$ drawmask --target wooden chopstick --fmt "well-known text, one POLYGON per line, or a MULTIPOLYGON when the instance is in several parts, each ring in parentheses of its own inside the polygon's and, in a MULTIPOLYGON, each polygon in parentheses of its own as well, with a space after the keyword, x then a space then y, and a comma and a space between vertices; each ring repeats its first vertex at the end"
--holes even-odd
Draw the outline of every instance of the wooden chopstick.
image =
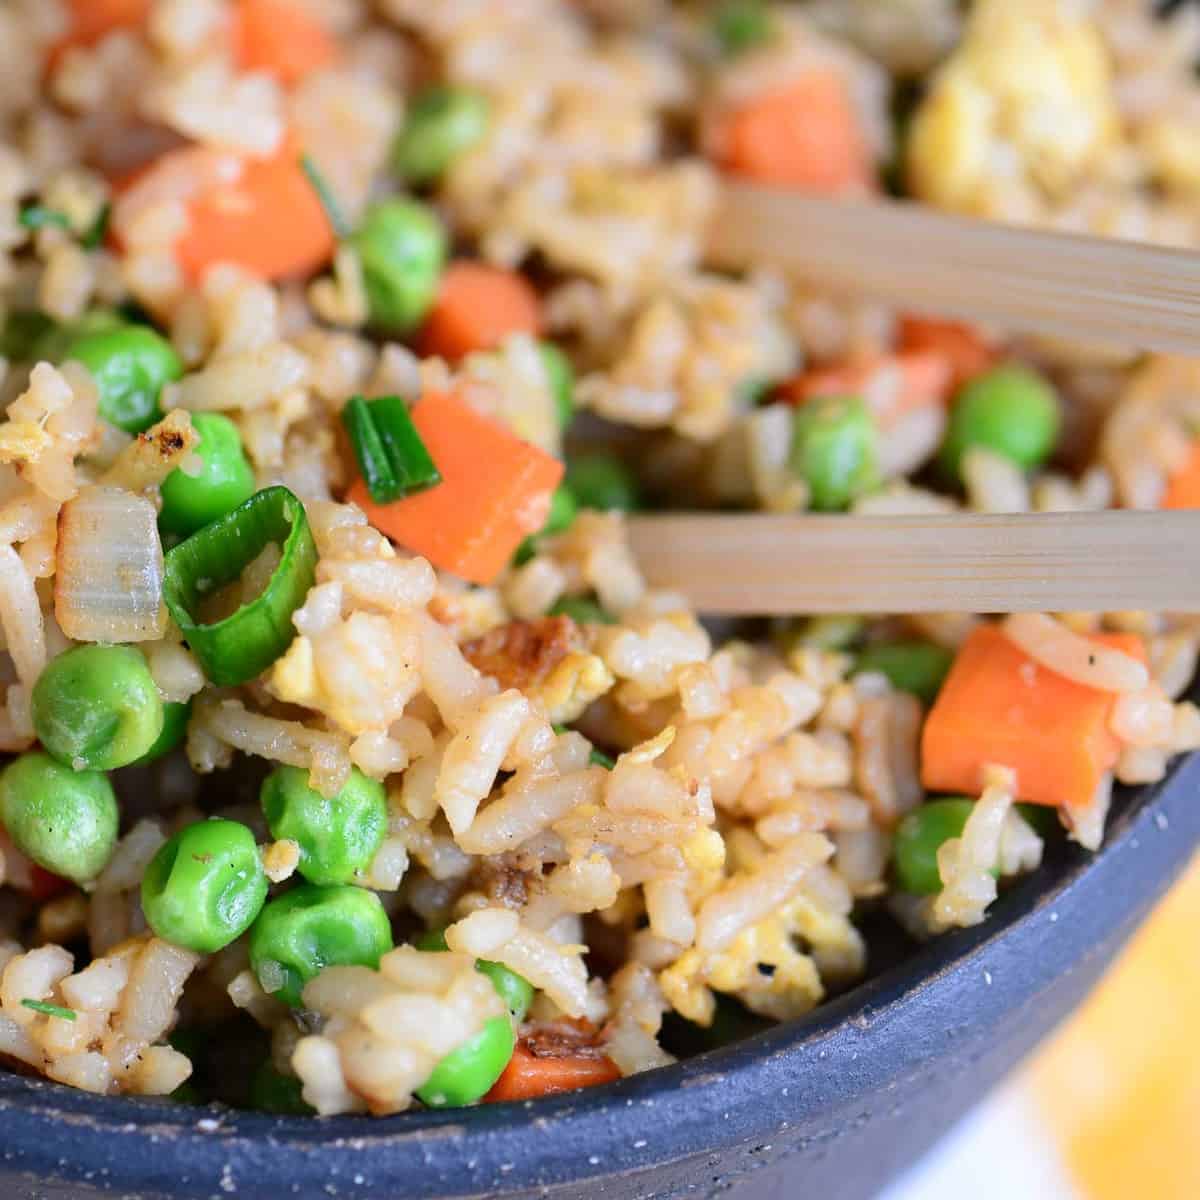
POLYGON ((763 262, 827 289, 871 296, 903 306, 903 311, 994 322, 1015 331, 1046 334, 1167 353, 1200 354, 1200 252, 1111 239, 1024 228, 955 216, 905 202, 836 200, 730 182, 724 186, 718 215, 709 232, 708 257, 715 265, 737 268, 763 262))
POLYGON ((960 514, 898 517, 809 515, 673 514, 634 517, 629 521, 632 546, 651 585, 681 591, 698 611, 715 615, 777 615, 813 613, 1084 611, 1138 610, 1200 612, 1200 511, 1108 512, 1005 515, 960 514))

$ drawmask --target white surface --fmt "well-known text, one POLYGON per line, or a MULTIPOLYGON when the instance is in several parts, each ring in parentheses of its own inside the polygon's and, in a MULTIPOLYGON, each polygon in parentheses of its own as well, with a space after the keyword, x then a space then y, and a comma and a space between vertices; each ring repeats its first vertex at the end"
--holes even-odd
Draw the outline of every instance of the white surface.
POLYGON ((958 1125, 926 1158, 882 1194, 879 1200, 1082 1200, 1071 1183, 1053 1145, 1019 1086, 1011 1085, 1003 1089, 958 1125))

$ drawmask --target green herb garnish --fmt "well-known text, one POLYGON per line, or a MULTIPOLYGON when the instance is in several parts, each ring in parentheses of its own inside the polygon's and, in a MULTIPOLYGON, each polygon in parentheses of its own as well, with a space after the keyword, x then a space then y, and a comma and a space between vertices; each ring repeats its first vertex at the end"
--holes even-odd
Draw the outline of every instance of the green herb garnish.
POLYGON ((56 1017, 75 1022, 77 1015, 74 1010, 50 1003, 30 998, 26 998, 21 1001, 22 1006, 44 1015, 56 1017))

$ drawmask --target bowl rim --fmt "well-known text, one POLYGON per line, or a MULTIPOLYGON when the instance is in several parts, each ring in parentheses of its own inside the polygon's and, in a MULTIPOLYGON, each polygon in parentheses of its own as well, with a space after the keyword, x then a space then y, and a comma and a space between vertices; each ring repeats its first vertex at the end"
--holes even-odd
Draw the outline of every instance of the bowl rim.
POLYGON ((889 1027, 924 999, 935 1008, 968 982, 981 1002, 981 1027, 1048 986, 1070 955, 1085 957, 1120 925, 1120 939, 1183 867, 1200 839, 1200 752, 1177 759, 1159 784, 1118 789, 1104 843, 1094 855, 1073 846, 1056 862, 1003 892, 981 925, 943 935, 805 1016, 671 1065, 578 1093, 460 1110, 421 1111, 388 1116, 286 1117, 216 1108, 182 1108, 165 1100, 88 1094, 50 1081, 0 1071, 0 1129, 6 1134, 2 1173, 183 1197, 227 1194, 248 1173, 268 1170, 281 1195, 377 1196, 388 1187, 415 1196, 498 1194, 631 1172, 783 1132, 853 1098, 857 1089, 887 1087, 921 1069, 921 1047, 884 1063, 872 1051, 887 1041, 889 1027), (819 1061, 823 1064, 809 1080, 803 1072, 819 1061), (528 1155, 531 1137, 537 1138, 537 1158, 528 1155), (804 1076, 804 1091, 790 1086, 804 1076))

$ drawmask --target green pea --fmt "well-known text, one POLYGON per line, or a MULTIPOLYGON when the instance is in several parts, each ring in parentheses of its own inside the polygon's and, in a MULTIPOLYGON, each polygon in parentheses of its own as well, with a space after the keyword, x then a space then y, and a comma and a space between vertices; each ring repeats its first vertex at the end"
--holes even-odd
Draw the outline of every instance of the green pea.
POLYGON ((489 104, 485 95, 459 87, 429 86, 415 97, 393 148, 392 157, 394 169, 412 184, 430 183, 442 175, 460 155, 476 144, 486 133, 489 121, 489 104))
MULTIPOLYGON (((476 963, 476 969, 490 978, 495 989, 507 1007, 514 1020, 519 1022, 523 1020, 533 1000, 534 990, 531 984, 521 976, 499 963, 479 959, 476 963)), ((426 952, 448 950, 443 929, 433 929, 421 936, 415 943, 416 948, 426 952)))
POLYGON ((386 794, 383 785, 352 768, 346 783, 334 797, 327 799, 308 785, 308 771, 292 766, 279 766, 268 775, 261 788, 260 799, 272 836, 277 840, 292 839, 300 846, 299 873, 312 884, 350 883, 357 872, 366 870, 380 847, 387 828, 386 794))
POLYGON ((131 434, 141 433, 161 417, 159 395, 164 385, 177 379, 183 374, 183 365, 170 343, 152 329, 140 326, 121 326, 84 333, 64 348, 63 358, 80 362, 91 372, 99 390, 99 412, 104 419, 131 434))
POLYGON ((176 748, 185 740, 193 702, 189 699, 186 703, 163 702, 163 725, 161 733, 149 750, 130 765, 140 766, 157 760, 176 748))
POLYGON ((1029 368, 1011 364, 995 368, 974 378, 963 387, 954 401, 939 458, 940 465, 948 477, 960 479, 962 457, 969 448, 980 447, 1007 457, 1024 470, 1032 469, 1045 461, 1055 444, 1060 424, 1060 414, 1054 391, 1045 379, 1029 368))
MULTIPOLYGON (((933 895, 943 889, 937 862, 937 851, 946 840, 961 836, 966 822, 974 806, 974 801, 965 797, 952 797, 928 801, 905 816, 898 825, 894 836, 892 853, 896 879, 901 890, 916 895, 933 895)), ((998 878, 999 870, 996 866, 991 873, 998 878)))
POLYGON ((560 427, 565 430, 572 422, 574 414, 574 372, 570 360, 556 344, 544 341, 539 344, 539 352, 543 365, 555 402, 560 427))
POLYGON ((513 1026, 507 1017, 500 1016, 490 1019, 476 1035, 440 1060, 427 1080, 415 1093, 422 1102, 432 1108, 465 1106, 480 1100, 494 1085, 512 1058, 516 1042, 513 1026))
POLYGON ((48 871, 80 883, 94 879, 106 865, 116 843, 119 818, 118 805, 111 785, 104 774, 91 771, 74 771, 42 752, 34 751, 19 756, 0 773, 0 819, 18 849, 48 871))
POLYGON ((562 597, 547 611, 550 616, 568 616, 578 624, 614 624, 617 620, 595 601, 584 597, 562 597))
POLYGON ((159 527, 165 533, 186 537, 235 508, 256 492, 255 476, 243 450, 240 434, 231 419, 216 413, 198 413, 192 415, 192 423, 199 437, 195 452, 200 459, 201 468, 198 474, 191 475, 176 467, 161 484, 162 509, 159 518, 159 527))
POLYGON ((275 1069, 269 1061, 261 1064, 252 1078, 250 1089, 250 1104, 255 1110, 281 1115, 309 1115, 315 1112, 303 1099, 301 1081, 293 1076, 285 1075, 275 1069))
POLYGON ((292 1007, 301 1007, 303 986, 328 965, 359 965, 377 968, 382 955, 392 948, 391 926, 379 898, 371 891, 348 885, 326 887, 304 883, 267 903, 251 930, 249 945, 250 961, 262 987, 292 1007))
POLYGON ((914 694, 926 704, 932 704, 950 669, 954 658, 953 651, 933 643, 918 641, 904 641, 868 646, 859 653, 855 669, 860 672, 874 671, 884 674, 896 689, 914 694))
POLYGON ((419 324, 433 303, 446 258, 447 240, 442 224, 430 208, 414 200, 392 199, 377 204, 368 211, 361 226, 349 239, 361 262, 372 324, 381 331, 392 333, 408 333, 419 324))
POLYGON ((159 849, 144 872, 141 888, 142 908, 150 928, 161 938, 200 953, 212 953, 228 945, 248 929, 262 910, 269 886, 251 830, 241 823, 223 819, 197 821, 175 834, 159 849))
POLYGON ((846 509, 855 498, 875 487, 878 481, 876 429, 865 403, 857 397, 823 397, 810 400, 795 411, 791 452, 792 469, 809 485, 811 507, 819 511, 838 511, 846 509))
POLYGON ((632 511, 640 506, 639 487, 633 472, 619 459, 610 454, 594 453, 573 458, 567 465, 566 481, 574 493, 580 508, 632 511))
POLYGON ((43 748, 59 761, 77 769, 109 770, 130 764, 145 755, 159 738, 164 724, 163 705, 143 655, 132 647, 91 644, 74 647, 51 661, 39 676, 32 693, 32 715, 34 727, 43 748))
POLYGON ((769 15, 765 5, 759 0, 730 0, 718 7, 713 18, 714 31, 723 52, 728 56, 732 57, 763 43, 770 37, 769 15))

